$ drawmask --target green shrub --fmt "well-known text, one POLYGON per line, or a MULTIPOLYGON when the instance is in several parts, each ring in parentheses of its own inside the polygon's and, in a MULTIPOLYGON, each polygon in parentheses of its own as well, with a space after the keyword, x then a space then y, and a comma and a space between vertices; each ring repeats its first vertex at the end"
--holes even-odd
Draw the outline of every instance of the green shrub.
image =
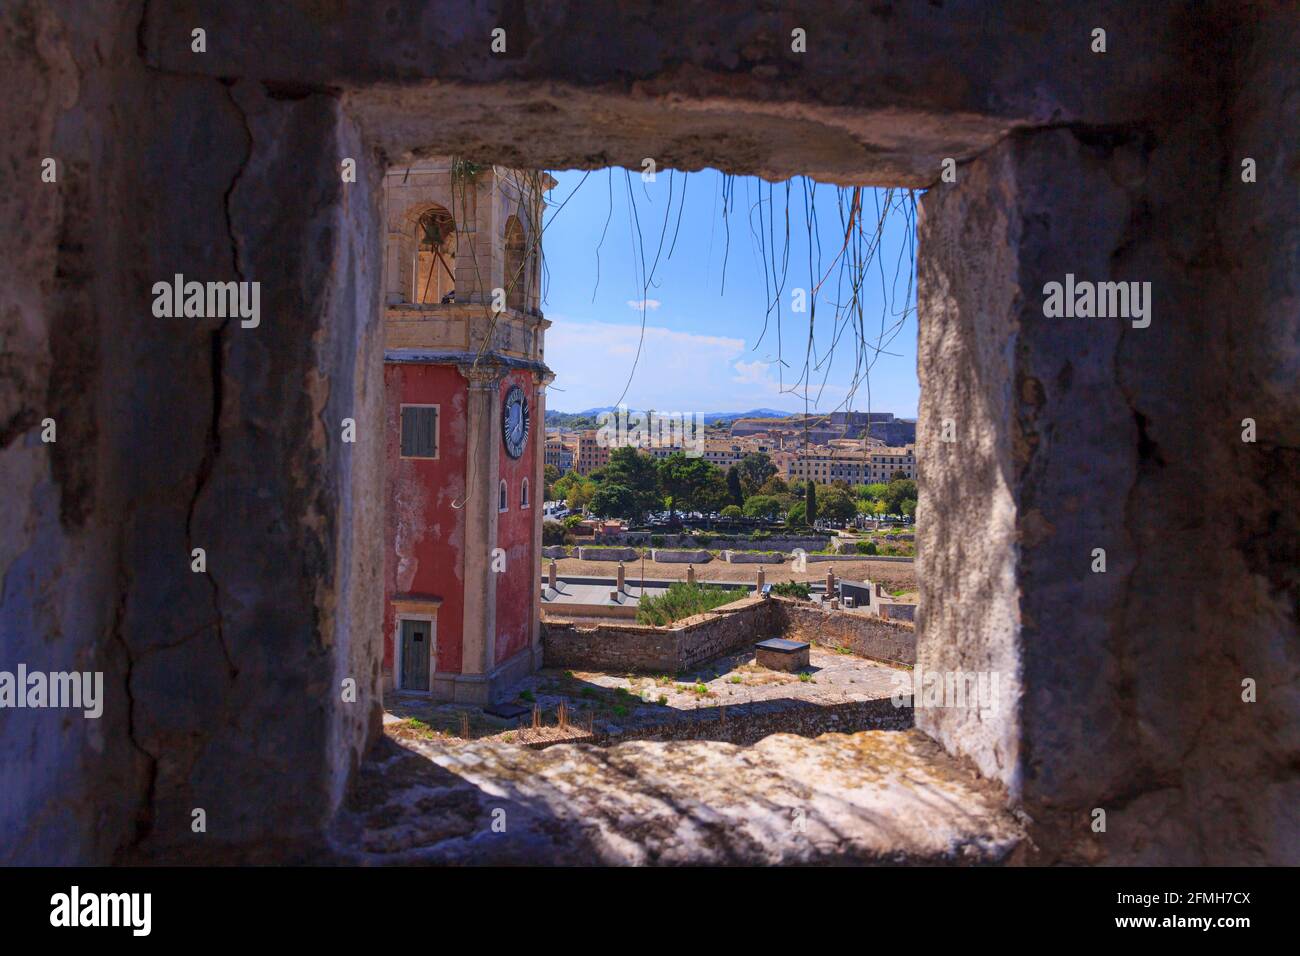
POLYGON ((750 534, 750 541, 759 541, 769 539, 771 536, 770 532, 757 530, 750 534))
POLYGON ((721 510, 720 514, 722 518, 731 519, 736 519, 742 517, 742 509, 737 505, 732 504, 726 506, 721 510))
POLYGON ((695 534, 695 540, 698 546, 702 548, 707 548, 710 543, 714 540, 713 536, 705 534, 695 534))
POLYGON ((727 589, 712 585, 692 584, 678 581, 671 584, 665 593, 645 600, 639 606, 636 619, 638 623, 659 626, 663 626, 673 622, 738 600, 740 595, 727 589))
POLYGON ((664 547, 665 537, 659 534, 652 534, 650 538, 652 547, 656 548, 660 548, 664 547))
POLYGON ((562 545, 565 543, 566 531, 565 526, 557 521, 547 519, 543 521, 542 530, 543 543, 545 546, 562 545))
POLYGON ((868 555, 878 555, 878 549, 876 543, 872 541, 866 542, 857 542, 856 549, 858 553, 868 555))
POLYGON ((771 592, 786 597, 802 600, 809 600, 811 591, 809 584, 803 582, 785 581, 771 585, 771 592))

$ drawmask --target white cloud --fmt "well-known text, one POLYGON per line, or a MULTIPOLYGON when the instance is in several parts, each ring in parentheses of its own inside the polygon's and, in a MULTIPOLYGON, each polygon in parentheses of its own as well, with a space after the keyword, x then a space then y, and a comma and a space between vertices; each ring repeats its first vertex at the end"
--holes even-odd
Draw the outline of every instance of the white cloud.
MULTIPOLYGON (((632 381, 622 401, 631 408, 683 412, 735 412, 763 406, 797 412, 804 410, 803 386, 797 382, 802 370, 802 356, 786 358, 790 364, 784 370, 784 392, 779 377, 780 366, 769 358, 759 357, 741 338, 697 333, 646 325, 642 342, 640 323, 623 324, 575 321, 552 313, 552 327, 546 332, 545 362, 557 375, 547 395, 547 407, 571 412, 616 404, 632 374, 632 381)), ((822 372, 815 370, 807 390, 810 411, 831 411, 843 404, 849 389, 834 381, 822 383, 822 372)), ((900 405, 878 389, 873 404, 876 409, 893 410, 900 405)), ((859 384, 851 407, 865 408, 865 385, 859 384)))
POLYGON ((644 305, 645 310, 650 311, 659 309, 662 304, 660 300, 649 298, 642 300, 628 300, 627 304, 629 308, 639 312, 644 305))
POLYGON ((545 360, 557 376, 547 399, 549 407, 573 411, 616 404, 631 374, 633 380, 623 401, 631 407, 687 412, 740 411, 763 405, 771 406, 780 397, 769 362, 744 362, 748 349, 743 339, 687 332, 647 325, 642 342, 640 325, 573 321, 551 315, 553 323, 546 336, 545 360), (737 374, 743 366, 743 378, 737 374))
POLYGON ((766 383, 770 380, 768 374, 770 364, 763 361, 754 361, 750 362, 738 361, 733 364, 734 375, 733 382, 756 385, 766 383))

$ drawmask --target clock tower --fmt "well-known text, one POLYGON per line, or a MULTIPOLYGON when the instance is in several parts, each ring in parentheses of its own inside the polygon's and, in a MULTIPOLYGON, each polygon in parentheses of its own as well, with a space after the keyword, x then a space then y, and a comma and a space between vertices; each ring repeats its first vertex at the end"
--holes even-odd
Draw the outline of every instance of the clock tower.
POLYGON ((426 695, 435 699, 486 704, 505 696, 512 685, 541 665, 539 592, 544 454, 544 391, 552 376, 544 362, 545 321, 539 308, 541 194, 555 183, 544 173, 476 166, 445 157, 395 168, 386 175, 384 197, 387 226, 384 321, 386 465, 384 663, 385 691, 426 695))

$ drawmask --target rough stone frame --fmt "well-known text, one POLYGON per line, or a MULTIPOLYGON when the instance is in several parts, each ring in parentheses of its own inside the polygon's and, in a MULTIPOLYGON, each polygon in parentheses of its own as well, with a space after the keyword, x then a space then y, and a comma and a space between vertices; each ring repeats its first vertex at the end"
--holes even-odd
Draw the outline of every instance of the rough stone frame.
POLYGON ((29 232, 4 238, 10 365, 0 415, 4 475, 28 514, 6 550, 4 622, 16 654, 93 661, 127 697, 99 726, 56 738, 11 720, 0 753, 34 755, 11 776, 16 860, 75 861, 201 853, 182 836, 189 807, 205 805, 227 844, 269 857, 321 836, 376 725, 378 598, 354 583, 374 576, 382 519, 360 491, 377 486, 381 454, 337 442, 339 420, 379 420, 377 188, 383 165, 415 150, 446 149, 515 166, 716 166, 778 178, 932 186, 944 157, 957 159, 958 182, 928 194, 923 225, 923 362, 922 442, 958 407, 972 447, 922 462, 927 505, 958 516, 975 491, 1000 503, 977 520, 983 545, 922 537, 922 664, 1009 667, 1022 691, 1006 719, 991 726, 936 713, 917 720, 951 750, 971 757, 1029 812, 1043 860, 1254 863, 1297 860, 1297 556, 1296 207, 1285 199, 1300 103, 1286 92, 1298 22, 1287 4, 1100 4, 1047 10, 1040 3, 913 5, 835 5, 753 14, 726 5, 613 13, 593 37, 586 3, 467 10, 455 34, 428 26, 417 3, 379 17, 372 6, 282 5, 272 24, 256 9, 199 0, 175 5, 102 4, 75 30, 42 3, 7 10, 15 83, 32 89, 3 148, 16 169, 58 156, 63 186, 10 200, 29 232), (147 283, 170 271, 265 282, 267 322, 255 337, 223 323, 147 326, 147 283), (1038 290, 1067 272, 1158 283, 1157 321, 1144 333, 1039 322, 1038 290), (821 59, 798 61, 783 45, 796 19, 836 46, 821 59), (220 556, 203 576, 166 559, 199 542, 220 556), (1210 500, 1204 510, 1232 516, 1215 543, 1186 502, 1210 500), (57 446, 19 440, 47 413, 62 423, 57 446), (1105 60, 1086 51, 1099 19, 1119 42, 1105 60), (1105 577, 1079 571, 1099 539, 1111 553, 1105 577), (1112 808, 1108 839, 1089 833, 1086 814, 1093 805, 1112 808), (362 686, 359 704, 343 707, 328 691, 350 676, 362 686), (500 23, 512 38, 509 55, 494 59, 483 39, 500 23), (202 60, 190 52, 190 29, 201 20, 212 40, 202 60), (962 234, 992 247, 980 264, 961 257, 962 234), (184 709, 167 692, 178 672, 195 681, 184 709), (1244 155, 1259 161, 1260 181, 1244 190, 1237 171, 1244 155), (1241 706, 1241 677, 1260 680, 1259 703, 1241 706), (45 582, 73 583, 72 597, 49 601, 45 582), (340 183, 339 158, 357 159, 357 181, 340 183), (1249 416, 1264 438, 1243 444, 1239 423, 1249 416), (298 189, 294 210, 283 208, 284 183, 298 189), (944 361, 968 375, 931 377, 944 361), (962 599, 931 601, 937 587, 962 599))

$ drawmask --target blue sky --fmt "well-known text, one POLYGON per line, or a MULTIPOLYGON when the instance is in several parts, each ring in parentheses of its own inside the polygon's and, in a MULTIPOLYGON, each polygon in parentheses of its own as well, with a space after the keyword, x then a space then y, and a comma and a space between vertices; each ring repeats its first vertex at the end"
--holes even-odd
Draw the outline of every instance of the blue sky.
MULTIPOLYGON (((872 263, 861 297, 863 335, 881 352, 854 347, 859 338, 845 312, 837 326, 834 302, 850 300, 848 273, 840 270, 849 198, 832 186, 806 181, 817 224, 811 259, 803 180, 785 183, 770 184, 751 176, 731 179, 730 243, 721 213, 724 177, 712 169, 688 174, 659 171, 654 182, 643 182, 640 172, 629 172, 636 217, 631 216, 625 171, 593 170, 576 193, 583 171, 553 172, 559 184, 549 194, 543 243, 547 269, 543 310, 553 324, 546 337, 546 361, 557 376, 547 395, 547 408, 569 412, 615 404, 682 412, 742 411, 760 407, 794 411, 820 411, 868 408, 867 358, 874 358, 869 374, 871 409, 913 417, 917 407, 914 253, 902 210, 888 214, 879 257, 872 263), (794 313, 796 287, 810 303, 809 291, 827 276, 816 296, 811 385, 805 372, 810 312, 794 313), (769 310, 785 257, 786 214, 789 218, 788 266, 780 295, 780 331, 775 305, 769 310), (765 280, 758 230, 762 215, 762 231, 775 237, 765 280), (633 231, 639 218, 646 270, 654 269, 651 286, 643 290, 641 247, 633 231), (658 264, 654 266, 671 191, 671 207, 658 264), (646 300, 644 338, 640 302, 646 300)), ((883 190, 862 190, 863 223, 872 232, 886 198, 883 190)))

